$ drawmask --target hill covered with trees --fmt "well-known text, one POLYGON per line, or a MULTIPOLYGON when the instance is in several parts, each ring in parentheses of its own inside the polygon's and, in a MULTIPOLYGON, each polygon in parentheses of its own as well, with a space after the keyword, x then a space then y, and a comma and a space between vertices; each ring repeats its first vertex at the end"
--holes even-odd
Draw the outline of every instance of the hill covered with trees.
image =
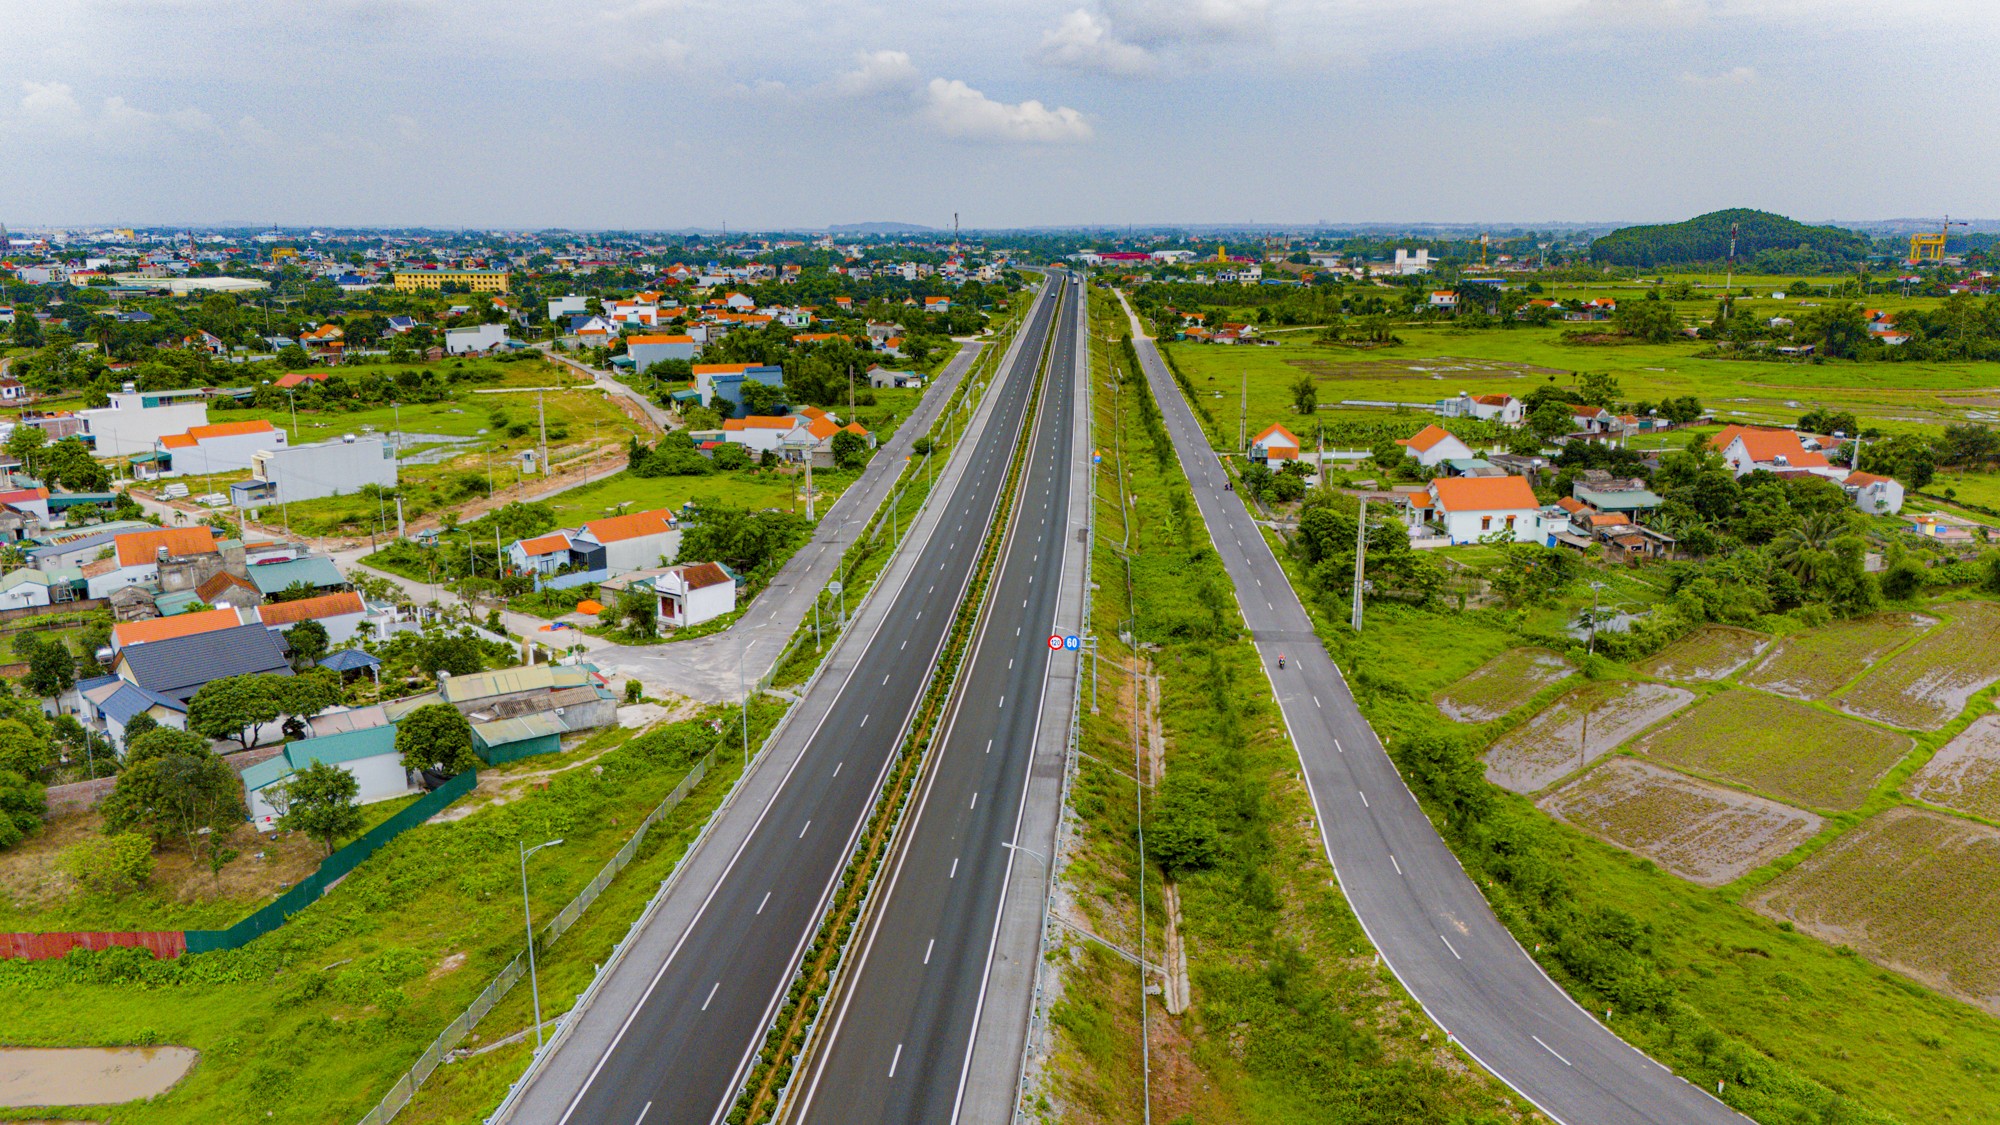
POLYGON ((1603 264, 1643 268, 1724 260, 1728 257, 1731 226, 1738 227, 1737 261, 1760 272, 1799 273, 1845 265, 1866 257, 1872 249, 1867 236, 1843 228, 1807 225, 1770 212, 1739 208, 1712 212, 1678 223, 1621 228, 1591 242, 1591 260, 1603 264))

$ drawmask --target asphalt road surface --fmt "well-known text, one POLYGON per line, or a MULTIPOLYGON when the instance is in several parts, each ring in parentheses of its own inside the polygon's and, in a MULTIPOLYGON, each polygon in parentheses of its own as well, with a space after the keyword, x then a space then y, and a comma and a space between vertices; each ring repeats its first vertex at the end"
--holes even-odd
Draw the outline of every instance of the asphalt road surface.
POLYGON ((1551 1117, 1567 1125, 1742 1124, 1745 1119, 1617 1037, 1546 977, 1494 915, 1414 799, 1359 710, 1253 518, 1235 494, 1224 490, 1226 475, 1150 339, 1134 341, 1215 545, 1225 564, 1303 765, 1328 851, 1342 890, 1377 950, 1431 1017, 1485 1067, 1551 1117))
POLYGON ((1023 486, 985 620, 917 805, 903 828, 898 852, 835 1009, 831 1034, 812 1062, 800 1109, 791 1120, 832 1125, 861 1122, 889 1125, 956 1121, 977 1017, 984 1001, 1002 896, 1012 862, 1043 864, 1046 860, 1008 847, 1016 837, 1052 660, 1076 661, 1076 653, 1050 651, 1067 548, 1075 537, 1067 535, 1080 289, 1068 281, 1023 486))
POLYGON ((524 1102, 514 1119, 605 1125, 709 1125, 728 1112, 773 1017, 868 812, 957 607, 997 505, 1052 315, 1052 303, 1044 298, 1032 313, 1025 339, 996 394, 994 412, 894 608, 852 670, 758 822, 583 1084, 558 1116, 524 1102))

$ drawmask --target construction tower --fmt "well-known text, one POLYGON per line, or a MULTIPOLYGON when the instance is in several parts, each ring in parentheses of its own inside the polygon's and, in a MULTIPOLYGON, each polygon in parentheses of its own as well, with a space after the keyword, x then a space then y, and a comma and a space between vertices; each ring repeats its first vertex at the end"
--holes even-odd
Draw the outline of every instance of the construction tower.
POLYGON ((1950 220, 1948 216, 1940 221, 1940 228, 1935 234, 1927 231, 1911 235, 1908 263, 1914 265, 1926 262, 1941 262, 1944 258, 1950 228, 1954 226, 1970 226, 1967 222, 1950 220))

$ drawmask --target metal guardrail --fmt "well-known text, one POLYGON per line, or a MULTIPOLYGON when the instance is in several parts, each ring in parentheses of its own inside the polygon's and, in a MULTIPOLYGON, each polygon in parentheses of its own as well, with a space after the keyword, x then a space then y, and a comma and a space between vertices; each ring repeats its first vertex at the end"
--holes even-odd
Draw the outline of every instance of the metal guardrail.
MULTIPOLYGON (((526 973, 526 949, 522 950, 499 972, 477 998, 430 1043, 413 1066, 400 1076, 377 1105, 361 1118, 357 1125, 387 1125, 406 1107, 433 1072, 526 973)), ((633 858, 649 830, 682 802, 706 774, 722 748, 720 743, 689 771, 667 796, 644 818, 628 841, 609 859, 594 878, 544 927, 538 939, 544 949, 571 928, 633 858)))

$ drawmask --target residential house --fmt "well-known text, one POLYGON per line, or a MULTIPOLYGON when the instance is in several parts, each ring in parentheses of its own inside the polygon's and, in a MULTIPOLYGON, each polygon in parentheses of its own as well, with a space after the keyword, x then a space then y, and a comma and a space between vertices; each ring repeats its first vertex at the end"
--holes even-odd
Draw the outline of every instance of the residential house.
POLYGON ((248 767, 241 774, 251 822, 261 831, 272 831, 277 825, 281 800, 276 792, 302 770, 314 764, 333 765, 354 776, 358 784, 357 803, 366 804, 403 797, 415 789, 395 747, 396 726, 385 724, 287 743, 276 756, 248 767))
POLYGON ((1250 459, 1268 464, 1296 460, 1302 448, 1300 439, 1280 424, 1273 424, 1251 440, 1250 459))
POLYGON ((1643 480, 1636 478, 1618 478, 1603 470, 1584 470, 1572 485, 1572 496, 1595 512, 1610 513, 1631 516, 1658 508, 1663 500, 1647 488, 1643 480))
MULTIPOLYGON (((113 538, 114 558, 103 561, 110 564, 92 575, 87 567, 89 598, 100 598, 119 588, 129 586, 155 586, 159 585, 162 564, 176 559, 218 554, 217 541, 212 530, 206 527, 176 527, 118 534, 113 538)), ((217 558, 216 569, 221 569, 217 558)))
POLYGON ((921 388, 924 384, 924 378, 916 372, 891 370, 876 364, 867 371, 870 388, 921 388))
POLYGON ((1428 307, 1433 310, 1440 311, 1455 311, 1458 306, 1458 295, 1455 291, 1430 291, 1428 298, 1428 307))
POLYGON ((1512 542, 1542 543, 1546 535, 1539 501, 1524 478, 1509 476, 1505 477, 1439 477, 1430 482, 1430 509, 1433 519, 1453 544, 1471 543, 1504 532, 1512 542))
POLYGON ((446 332, 445 346, 449 355, 462 355, 486 353, 505 347, 508 342, 505 324, 483 324, 465 328, 451 329, 446 332))
POLYGON ((506 549, 511 569, 514 573, 552 575, 571 564, 570 532, 560 530, 544 535, 516 541, 506 549))
POLYGON ((253 564, 247 567, 247 577, 266 600, 302 583, 324 592, 342 589, 348 584, 331 559, 319 556, 307 556, 301 558, 253 564))
POLYGON ((570 535, 570 551, 590 570, 606 569, 615 573, 657 566, 678 554, 682 532, 668 509, 658 509, 590 521, 570 535))
POLYGON ((147 715, 160 726, 186 730, 186 706, 184 701, 149 690, 114 675, 85 679, 76 685, 77 704, 75 710, 94 731, 107 737, 122 753, 125 748, 125 730, 139 714, 147 715))
POLYGON ((316 621, 326 630, 330 644, 341 645, 352 639, 368 611, 358 592, 343 591, 314 597, 266 604, 256 607, 257 619, 267 628, 280 633, 306 621, 316 621))
POLYGON ((770 387, 783 389, 783 369, 779 365, 735 364, 695 364, 692 369, 702 405, 722 411, 729 416, 740 417, 743 413, 741 388, 745 382, 756 382, 770 387))
POLYGON ((1823 454, 1805 449, 1798 434, 1792 430, 1731 425, 1710 439, 1711 447, 1719 450, 1734 475, 1740 477, 1759 469, 1776 472, 1807 472, 1836 479, 1844 474, 1831 466, 1823 454))
POLYGON ((1396 443, 1404 447, 1406 456, 1416 458, 1420 466, 1430 470, 1448 461, 1473 458, 1473 450, 1461 440, 1439 425, 1430 424, 1408 439, 1398 439, 1396 443))
POLYGON ((669 568, 650 579, 650 584, 658 598, 658 619, 662 628, 683 628, 693 626, 734 611, 736 606, 737 581, 725 566, 711 562, 681 565, 669 568))
POLYGON ((0 610, 7 610, 48 606, 59 600, 68 600, 71 592, 68 582, 48 573, 23 567, 0 576, 0 610))
POLYGON ((230 628, 132 645, 115 654, 112 672, 130 683, 183 703, 192 698, 202 686, 215 679, 246 674, 292 675, 283 640, 260 625, 242 625, 230 628))
POLYGON ((215 608, 188 613, 182 613, 145 620, 115 624, 110 634, 110 645, 113 655, 131 646, 235 628, 245 623, 235 608, 215 608))
POLYGON ((1891 477, 1856 471, 1848 474, 1842 484, 1858 510, 1868 514, 1896 514, 1900 512, 1905 492, 1903 486, 1891 477))
POLYGON ((666 360, 682 360, 692 362, 698 352, 698 348, 692 336, 683 334, 646 334, 629 337, 626 342, 628 357, 632 360, 636 373, 643 374, 652 364, 666 360))
POLYGON ((1934 511, 1928 514, 1918 515, 1905 525, 1905 531, 1937 542, 1953 544, 1969 544, 1976 539, 1971 521, 1942 512, 1934 511))
POLYGON ((1440 415, 1447 418, 1462 417, 1495 422, 1509 426, 1519 426, 1525 419, 1525 404, 1508 394, 1490 394, 1475 396, 1462 390, 1455 398, 1442 400, 1437 404, 1440 415))
POLYGON ((183 433, 163 436, 155 445, 155 453, 171 458, 172 472, 177 475, 208 474, 248 469, 259 451, 285 446, 287 434, 264 420, 226 422, 196 426, 183 433))
POLYGON ((86 432, 94 438, 94 451, 98 457, 115 457, 154 452, 161 438, 207 424, 207 408, 203 392, 198 390, 138 392, 135 384, 127 382, 123 391, 109 395, 109 406, 78 411, 86 432))
POLYGON ((248 578, 225 569, 218 572, 195 587, 192 592, 197 600, 207 605, 245 608, 260 605, 264 596, 248 578))
POLYGON ((474 729, 475 746, 490 763, 557 748, 549 735, 586 730, 616 723, 616 700, 596 671, 586 666, 545 664, 443 678, 439 695, 468 718, 474 729), (493 723, 530 718, 532 728, 481 728, 493 723), (548 729, 555 721, 562 725, 559 733, 548 729))
POLYGON ((230 501, 239 508, 253 509, 269 504, 284 503, 356 493, 369 484, 388 489, 396 486, 398 469, 393 449, 381 435, 347 435, 335 439, 298 445, 276 444, 257 451, 249 461, 250 478, 230 484, 230 501))

